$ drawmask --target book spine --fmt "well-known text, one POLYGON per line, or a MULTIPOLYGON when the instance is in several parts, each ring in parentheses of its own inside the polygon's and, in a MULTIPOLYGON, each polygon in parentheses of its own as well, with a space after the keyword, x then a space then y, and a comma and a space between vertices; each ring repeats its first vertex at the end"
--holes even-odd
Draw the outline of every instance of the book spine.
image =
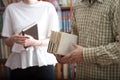
POLYGON ((61 31, 66 32, 70 32, 70 11, 63 11, 62 14, 62 27, 61 31))
POLYGON ((62 65, 59 63, 57 63, 56 66, 56 80, 62 80, 62 65))
POLYGON ((66 64, 63 64, 63 75, 64 79, 68 79, 68 73, 69 75, 68 71, 69 73, 68 69, 68 66, 70 65, 66 64))

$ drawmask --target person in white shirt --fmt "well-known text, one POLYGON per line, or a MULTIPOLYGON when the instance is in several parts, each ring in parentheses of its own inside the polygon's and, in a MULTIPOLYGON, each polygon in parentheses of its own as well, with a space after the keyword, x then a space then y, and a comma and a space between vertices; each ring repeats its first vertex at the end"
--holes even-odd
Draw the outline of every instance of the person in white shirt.
POLYGON ((47 52, 47 47, 49 42, 49 38, 52 30, 56 31, 60 31, 59 22, 58 16, 55 7, 50 3, 45 1, 39 0, 21 0, 21 1, 17 3, 13 3, 7 6, 3 15, 3 24, 2 35, 5 39, 5 43, 12 48, 11 54, 9 56, 5 65, 11 70, 11 80, 54 80, 55 76, 55 65, 57 62, 57 61, 54 55, 50 53, 47 52), (28 34, 24 34, 26 35, 22 36, 21 32, 23 28, 34 22, 36 22, 38 26, 38 32, 39 38, 38 40, 33 38, 33 37, 28 34), (26 47, 28 48, 24 48, 24 46, 26 47), (27 47, 28 46, 30 47, 27 47))

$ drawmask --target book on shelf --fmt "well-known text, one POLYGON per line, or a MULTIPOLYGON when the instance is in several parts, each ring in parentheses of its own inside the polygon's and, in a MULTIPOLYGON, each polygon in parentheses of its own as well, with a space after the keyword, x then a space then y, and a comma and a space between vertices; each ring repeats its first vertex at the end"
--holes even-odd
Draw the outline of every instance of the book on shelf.
POLYGON ((47 52, 51 53, 56 54, 64 55, 72 50, 74 50, 74 46, 73 48, 72 43, 77 43, 77 35, 71 34, 64 32, 60 32, 52 31, 51 33, 50 40, 48 46, 47 52))
POLYGON ((70 11, 63 11, 62 14, 62 26, 61 31, 66 32, 70 32, 70 11))
POLYGON ((0 59, 7 59, 9 55, 10 51, 10 47, 8 47, 5 43, 3 38, 0 38, 0 59))
POLYGON ((68 70, 69 65, 67 64, 63 64, 63 77, 64 79, 68 79, 69 77, 69 70, 68 72, 69 68, 68 70))
POLYGON ((26 35, 24 34, 30 35, 36 39, 38 39, 38 29, 37 22, 36 24, 35 22, 27 26, 21 31, 23 36, 24 35, 26 35))
POLYGON ((62 7, 69 7, 70 5, 70 0, 58 0, 59 5, 62 7))
POLYGON ((56 65, 56 69, 55 67, 56 71, 55 69, 56 73, 56 77, 57 79, 55 80, 58 80, 62 78, 62 64, 58 63, 56 65))

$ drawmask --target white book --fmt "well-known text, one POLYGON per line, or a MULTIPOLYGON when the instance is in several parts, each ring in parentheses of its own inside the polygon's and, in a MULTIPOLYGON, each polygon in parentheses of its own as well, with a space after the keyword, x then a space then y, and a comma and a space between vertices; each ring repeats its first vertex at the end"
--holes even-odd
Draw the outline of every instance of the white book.
POLYGON ((77 43, 77 35, 75 35, 63 32, 57 32, 53 31, 51 32, 50 41, 49 42, 47 51, 50 53, 64 55, 69 52, 73 50, 74 50, 74 46, 73 48, 72 43, 77 43))

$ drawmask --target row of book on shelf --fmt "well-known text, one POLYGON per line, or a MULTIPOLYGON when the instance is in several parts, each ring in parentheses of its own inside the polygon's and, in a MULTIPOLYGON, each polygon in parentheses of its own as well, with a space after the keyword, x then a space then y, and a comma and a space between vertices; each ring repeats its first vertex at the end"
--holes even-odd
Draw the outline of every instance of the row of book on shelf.
POLYGON ((62 19, 61 17, 61 22, 62 26, 61 24, 61 30, 62 32, 66 32, 69 33, 70 31, 70 11, 62 11, 61 14, 62 19))
POLYGON ((76 64, 59 64, 55 65, 57 66, 56 70, 57 72, 56 76, 57 74, 57 79, 60 80, 75 80, 76 68, 76 64))
POLYGON ((10 52, 10 48, 6 45, 3 38, 0 38, 0 59, 7 59, 8 57, 10 52))
POLYGON ((72 3, 73 4, 76 0, 48 0, 48 1, 53 3, 58 2, 58 4, 62 7, 70 7, 72 3))

